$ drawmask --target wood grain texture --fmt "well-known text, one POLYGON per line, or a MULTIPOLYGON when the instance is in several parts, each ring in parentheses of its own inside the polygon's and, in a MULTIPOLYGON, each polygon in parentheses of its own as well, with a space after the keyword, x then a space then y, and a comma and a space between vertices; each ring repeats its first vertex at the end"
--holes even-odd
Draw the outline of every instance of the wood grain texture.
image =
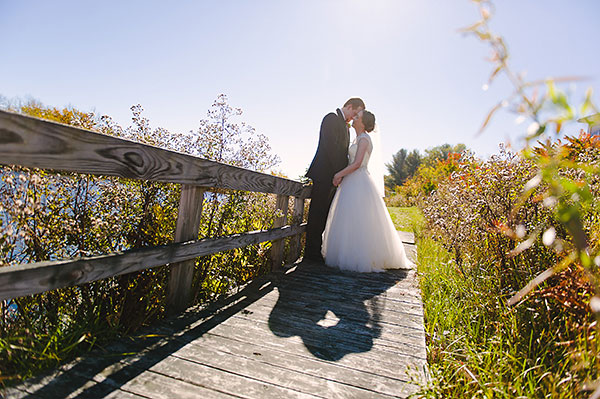
MULTIPOLYGON (((301 244, 302 234, 290 238, 289 250, 287 258, 286 263, 290 264, 295 262, 300 256, 301 250, 301 244)), ((294 197, 294 204, 293 208, 292 219, 290 222, 291 225, 297 225, 303 223, 304 203, 304 199, 300 197, 294 197)))
MULTIPOLYGON (((203 198, 206 189, 200 187, 188 185, 182 185, 175 236, 175 242, 183 242, 197 239, 202 213, 203 198)), ((167 292, 167 306, 170 312, 175 313, 182 311, 186 308, 190 299, 195 265, 195 260, 191 259, 180 262, 177 262, 170 265, 170 270, 168 287, 167 292)))
MULTIPOLYGON (((278 213, 281 213, 281 216, 276 216, 273 227, 281 227, 287 223, 287 218, 289 203, 289 196, 278 195, 276 202, 276 209, 278 213)), ((285 243, 284 239, 279 239, 272 242, 271 255, 272 269, 277 269, 282 266, 285 243)))
POLYGON ((138 395, 149 398, 188 397, 225 398, 403 398, 411 397, 426 378, 426 358, 423 314, 415 270, 381 273, 353 273, 341 272, 313 262, 304 261, 297 265, 257 279, 218 303, 192 309, 139 332, 136 336, 112 344, 62 368, 62 372, 32 380, 4 392, 17 394, 13 397, 114 397, 138 395))
POLYGON ((0 110, 0 163, 98 175, 105 175, 182 184, 299 196, 309 196, 310 189, 299 182, 271 175, 248 170, 184 154, 126 140, 70 126, 0 110))
POLYGON ((141 249, 92 257, 60 261, 51 261, 2 267, 0 271, 0 300, 38 293, 58 288, 75 285, 171 263, 184 261, 194 258, 262 242, 288 237, 305 231, 305 224, 298 226, 287 226, 261 231, 257 231, 216 238, 210 238, 141 249))

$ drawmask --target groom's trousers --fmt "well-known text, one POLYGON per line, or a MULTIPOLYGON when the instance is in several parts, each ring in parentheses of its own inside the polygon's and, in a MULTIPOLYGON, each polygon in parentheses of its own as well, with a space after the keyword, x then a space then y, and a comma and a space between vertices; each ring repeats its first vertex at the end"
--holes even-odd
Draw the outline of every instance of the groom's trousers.
POLYGON ((314 181, 311 194, 311 201, 308 216, 308 220, 306 234, 306 244, 304 257, 308 259, 317 259, 321 258, 322 235, 325 227, 330 206, 336 189, 330 182, 320 182, 314 181))

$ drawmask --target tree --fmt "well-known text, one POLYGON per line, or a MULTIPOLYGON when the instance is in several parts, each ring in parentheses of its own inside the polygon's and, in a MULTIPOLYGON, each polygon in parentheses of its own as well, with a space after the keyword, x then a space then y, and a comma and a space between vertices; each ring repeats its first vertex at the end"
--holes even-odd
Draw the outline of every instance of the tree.
POLYGON ((429 166, 435 165, 436 161, 444 161, 448 159, 449 155, 453 153, 460 154, 467 149, 465 144, 460 143, 453 146, 447 143, 425 150, 426 155, 422 160, 423 163, 429 166))
POLYGON ((386 165, 390 176, 386 178, 386 186, 390 188, 401 185, 408 179, 413 176, 419 167, 423 159, 417 149, 409 153, 406 149, 403 148, 393 155, 392 162, 386 165))

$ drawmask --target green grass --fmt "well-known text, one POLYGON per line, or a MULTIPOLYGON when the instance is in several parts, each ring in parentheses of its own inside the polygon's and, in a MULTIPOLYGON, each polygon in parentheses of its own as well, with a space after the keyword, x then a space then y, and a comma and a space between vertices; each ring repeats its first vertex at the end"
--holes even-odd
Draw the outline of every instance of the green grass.
POLYGON ((548 324, 539 321, 540 314, 532 311, 533 303, 525 303, 518 307, 508 308, 497 294, 498 284, 494 278, 474 267, 467 273, 457 267, 453 257, 441 244, 429 237, 423 229, 425 221, 417 208, 388 208, 397 229, 416 232, 418 250, 417 265, 424 308, 426 339, 430 380, 416 396, 423 398, 556 398, 562 399, 580 397, 581 379, 574 378, 573 369, 577 363, 563 346, 557 345, 558 332, 566 329, 566 318, 558 316, 548 324))
POLYGON ((404 231, 413 232, 417 232, 421 230, 425 220, 419 209, 416 207, 387 207, 389 212, 392 220, 397 230, 404 231))

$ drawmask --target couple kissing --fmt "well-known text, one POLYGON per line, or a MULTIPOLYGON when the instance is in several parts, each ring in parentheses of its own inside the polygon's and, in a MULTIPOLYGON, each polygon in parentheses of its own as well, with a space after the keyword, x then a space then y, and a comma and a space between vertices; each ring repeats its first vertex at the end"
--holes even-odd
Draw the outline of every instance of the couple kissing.
POLYGON ((321 124, 318 147, 313 160, 306 174, 313 182, 307 229, 304 259, 317 262, 323 262, 329 266, 348 271, 361 272, 379 272, 388 269, 411 269, 414 265, 406 256, 403 245, 395 229, 382 197, 383 173, 374 173, 374 166, 382 161, 374 158, 369 166, 374 147, 372 135, 376 135, 375 115, 367 110, 361 98, 350 98, 342 107, 326 115, 321 124), (350 145, 350 124, 356 136, 350 145))

